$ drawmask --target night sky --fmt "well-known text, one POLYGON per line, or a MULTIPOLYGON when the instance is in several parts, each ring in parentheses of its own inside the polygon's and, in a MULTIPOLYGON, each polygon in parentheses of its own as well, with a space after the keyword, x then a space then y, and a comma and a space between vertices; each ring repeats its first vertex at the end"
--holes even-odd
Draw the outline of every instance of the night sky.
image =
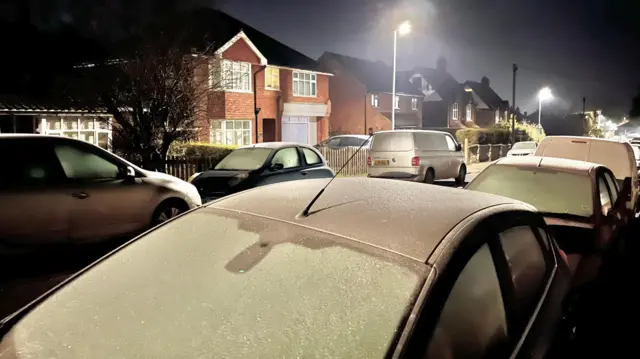
POLYGON ((398 65, 403 68, 418 66, 434 67, 436 58, 441 55, 447 58, 450 71, 458 81, 479 80, 481 76, 488 76, 494 89, 505 99, 511 101, 511 66, 515 61, 519 65, 516 105, 531 112, 538 106, 534 94, 541 86, 550 86, 556 95, 553 105, 563 109, 581 111, 583 95, 587 97, 588 107, 597 106, 615 112, 627 112, 640 81, 638 41, 635 16, 640 16, 639 0, 405 0, 325 0, 319 1, 283 0, 225 0, 222 6, 223 10, 313 58, 318 58, 325 50, 392 63, 393 27, 408 18, 414 27, 413 33, 400 39, 398 45, 398 65))

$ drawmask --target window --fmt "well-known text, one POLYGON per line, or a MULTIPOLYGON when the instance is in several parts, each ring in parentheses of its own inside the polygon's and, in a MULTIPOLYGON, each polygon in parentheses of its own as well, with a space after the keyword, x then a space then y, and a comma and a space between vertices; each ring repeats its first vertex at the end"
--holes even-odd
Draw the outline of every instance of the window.
POLYGON ((456 144, 455 142, 450 136, 444 135, 445 139, 446 137, 447 147, 449 151, 456 151, 456 144))
POLYGON ((263 166, 273 150, 268 148, 250 148, 242 148, 234 150, 220 161, 215 167, 216 170, 255 170, 263 166))
POLYGON ((222 69, 223 73, 222 75, 224 87, 226 90, 246 92, 251 92, 251 64, 244 62, 236 62, 225 60, 224 59, 222 69))
POLYGON ((500 115, 499 110, 496 110, 495 115, 495 122, 497 125, 500 121, 500 115))
POLYGON ((602 213, 603 215, 607 215, 607 212, 611 209, 612 205, 612 203, 610 195, 606 186, 606 183, 603 177, 599 177, 598 180, 598 184, 600 195, 600 201, 602 213))
POLYGON ((340 146, 340 141, 341 143, 340 137, 330 139, 327 143, 327 145, 332 147, 336 147, 340 146))
POLYGON ((0 160, 4 169, 0 173, 0 191, 6 188, 29 186, 49 186, 64 179, 64 175, 60 167, 59 162, 54 153, 53 148, 40 141, 29 140, 3 139, 0 143, 0 160))
POLYGON ((605 171, 604 176, 606 181, 608 185, 611 195, 611 199, 612 205, 616 203, 618 196, 619 192, 619 188, 617 182, 613 177, 612 175, 605 171))
POLYGON ((322 159, 312 150, 306 148, 302 148, 303 154, 304 154, 307 165, 314 165, 322 163, 322 159))
POLYGON ((500 240, 510 271, 512 280, 514 285, 516 305, 515 311, 529 314, 538 299, 538 294, 543 284, 547 270, 547 266, 542 249, 534 233, 530 227, 526 226, 522 226, 509 229, 500 234, 500 240))
POLYGON ((271 163, 274 164, 278 163, 282 164, 284 169, 300 167, 300 160, 297 149, 298 148, 292 147, 288 148, 285 148, 278 151, 274 156, 271 163))
POLYGON ((316 97, 316 75, 312 73, 302 72, 293 72, 293 92, 294 96, 316 97))
POLYGON ((398 109, 400 108, 399 105, 399 100, 400 100, 399 96, 396 95, 394 99, 394 109, 398 109))
POLYGON ((472 121, 472 104, 468 104, 466 107, 466 116, 465 121, 472 121))
POLYGON ((458 103, 453 103, 452 106, 452 119, 454 120, 458 120, 458 103))
POLYGON ((119 166, 87 150, 68 144, 55 144, 55 152, 61 164, 66 177, 72 179, 113 179, 118 177, 119 171, 119 166))
POLYGON ((458 277, 445 303, 429 346, 427 358, 483 358, 497 346, 508 341, 506 317, 499 280, 488 245, 484 244, 472 257, 458 277))
POLYGON ((412 98, 411 101, 411 106, 412 110, 417 110, 418 108, 418 99, 416 98, 412 98))
POLYGON ((276 90, 280 89, 280 77, 279 70, 278 68, 268 67, 265 71, 265 88, 267 89, 271 89, 276 90))
POLYGON ((243 146, 251 144, 251 120, 215 120, 211 122, 210 142, 215 144, 243 146))
POLYGON ((75 139, 79 139, 98 146, 104 149, 110 149, 111 126, 110 119, 106 118, 82 117, 49 117, 44 119, 45 126, 45 131, 39 132, 49 135, 54 135, 67 137, 75 139))
POLYGON ((373 107, 379 107, 379 96, 377 95, 371 95, 371 103, 373 107))

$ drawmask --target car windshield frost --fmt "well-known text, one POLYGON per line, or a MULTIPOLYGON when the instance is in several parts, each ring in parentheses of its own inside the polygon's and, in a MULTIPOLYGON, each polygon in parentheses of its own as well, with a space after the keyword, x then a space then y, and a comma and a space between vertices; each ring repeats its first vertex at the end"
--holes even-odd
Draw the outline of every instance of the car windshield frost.
POLYGON ((493 165, 484 170, 468 185, 467 189, 489 193, 511 198, 531 204, 541 212, 568 214, 583 217, 590 217, 593 213, 592 190, 591 180, 588 176, 565 172, 536 169, 529 169, 503 165, 493 165))
POLYGON ((217 164, 214 169, 217 170, 256 170, 262 166, 273 150, 268 148, 254 148, 242 148, 234 150, 217 164))
POLYGON ((534 150, 536 149, 536 145, 535 142, 518 142, 513 145, 512 150, 527 150, 531 149, 534 150))
POLYGON ((54 294, 16 323, 0 344, 0 358, 91 358, 96 359, 131 358, 383 358, 401 327, 430 270, 427 265, 392 253, 294 225, 284 224, 267 219, 210 208, 203 208, 149 233, 95 266, 54 294))

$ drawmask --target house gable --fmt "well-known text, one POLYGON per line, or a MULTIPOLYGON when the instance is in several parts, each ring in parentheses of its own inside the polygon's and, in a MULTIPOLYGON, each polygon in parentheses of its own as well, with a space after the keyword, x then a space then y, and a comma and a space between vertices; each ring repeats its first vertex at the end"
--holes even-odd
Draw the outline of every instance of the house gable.
POLYGON ((423 100, 424 102, 435 101, 443 101, 442 97, 438 94, 433 85, 429 84, 427 80, 419 73, 415 73, 410 77, 409 81, 419 87, 420 91, 423 92, 424 96, 423 100), (415 81, 419 81, 418 85, 415 81))
POLYGON ((247 62, 256 64, 267 65, 267 60, 251 41, 244 32, 240 31, 239 33, 216 51, 216 54, 220 55, 224 58, 229 60, 247 62))

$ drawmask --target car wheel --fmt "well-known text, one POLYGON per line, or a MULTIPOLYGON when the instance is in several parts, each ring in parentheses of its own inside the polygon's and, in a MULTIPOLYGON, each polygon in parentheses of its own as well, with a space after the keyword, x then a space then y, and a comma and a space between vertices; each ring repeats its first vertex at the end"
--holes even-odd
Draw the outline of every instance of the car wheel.
POLYGON ((169 201, 161 203, 155 211, 152 218, 151 227, 154 227, 171 219, 179 215, 187 210, 187 205, 178 201, 169 201))
POLYGON ((460 186, 464 185, 466 177, 467 171, 466 167, 463 163, 460 167, 458 175, 455 179, 456 185, 460 186))
POLYGON ((424 183, 428 184, 432 184, 434 181, 435 177, 435 173, 433 169, 432 168, 428 168, 425 174, 424 181, 424 183))

